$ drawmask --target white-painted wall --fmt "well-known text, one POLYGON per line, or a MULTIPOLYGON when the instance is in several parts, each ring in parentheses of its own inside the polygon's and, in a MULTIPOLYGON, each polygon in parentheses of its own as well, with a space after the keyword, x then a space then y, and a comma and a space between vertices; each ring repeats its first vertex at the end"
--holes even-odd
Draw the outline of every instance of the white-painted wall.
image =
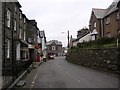
POLYGON ((87 42, 91 40, 92 39, 91 34, 90 32, 89 34, 88 34, 83 37, 79 39, 79 43, 84 42, 84 41, 87 42))
POLYGON ((78 46, 76 45, 80 42, 76 41, 73 41, 73 46, 78 46))
POLYGON ((73 41, 73 46, 77 46, 78 43, 81 43, 85 41, 85 42, 89 42, 88 41, 92 40, 92 38, 91 33, 88 33, 88 34, 76 41, 73 41))
POLYGON ((42 38, 42 50, 45 50, 46 45, 45 40, 45 38, 42 38))

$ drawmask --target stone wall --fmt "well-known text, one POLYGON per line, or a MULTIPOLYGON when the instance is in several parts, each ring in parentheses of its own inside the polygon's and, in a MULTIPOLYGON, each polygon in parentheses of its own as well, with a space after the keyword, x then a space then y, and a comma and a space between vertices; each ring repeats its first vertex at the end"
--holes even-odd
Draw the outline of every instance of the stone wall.
POLYGON ((72 63, 77 64, 88 67, 97 69, 105 71, 113 72, 114 73, 118 73, 118 68, 119 64, 120 60, 119 62, 120 58, 117 56, 120 56, 120 48, 107 48, 105 49, 85 49, 73 50, 69 50, 68 54, 68 58, 67 60, 72 63))

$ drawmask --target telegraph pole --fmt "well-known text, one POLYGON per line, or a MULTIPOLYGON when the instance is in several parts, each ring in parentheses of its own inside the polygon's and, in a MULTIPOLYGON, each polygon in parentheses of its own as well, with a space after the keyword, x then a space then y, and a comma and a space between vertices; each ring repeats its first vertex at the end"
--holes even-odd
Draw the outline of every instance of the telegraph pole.
POLYGON ((69 29, 68 31, 68 49, 69 47, 69 29))

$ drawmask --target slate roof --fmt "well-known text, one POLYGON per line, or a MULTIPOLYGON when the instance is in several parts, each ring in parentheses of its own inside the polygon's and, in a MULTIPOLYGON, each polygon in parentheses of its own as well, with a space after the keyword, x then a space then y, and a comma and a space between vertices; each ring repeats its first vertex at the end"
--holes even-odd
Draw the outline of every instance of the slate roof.
POLYGON ((62 42, 60 42, 56 40, 52 40, 48 42, 47 41, 47 45, 50 45, 54 43, 57 45, 62 45, 62 42))
POLYGON ((114 11, 118 10, 117 4, 119 3, 117 2, 113 2, 107 9, 105 15, 106 16, 114 12, 114 11))
MULTIPOLYGON (((96 17, 96 18, 100 19, 98 18, 103 18, 108 15, 116 11, 117 9, 118 11, 118 6, 117 8, 118 2, 114 2, 106 9, 101 9, 93 8, 92 10, 94 13, 96 17)), ((119 0, 119 1, 120 1, 120 0, 119 0)))
POLYGON ((99 18, 103 18, 106 12, 106 9, 99 9, 93 8, 92 10, 94 13, 97 19, 98 18, 99 20, 99 18))

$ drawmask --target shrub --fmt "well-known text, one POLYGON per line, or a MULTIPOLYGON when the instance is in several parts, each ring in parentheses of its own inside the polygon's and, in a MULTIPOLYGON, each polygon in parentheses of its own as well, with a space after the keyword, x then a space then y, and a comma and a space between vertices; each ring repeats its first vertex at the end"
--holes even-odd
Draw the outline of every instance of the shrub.
MULTIPOLYGON (((77 45, 78 48, 101 48, 105 46, 106 47, 107 46, 112 46, 113 45, 114 46, 116 42, 116 38, 110 38, 105 37, 94 41, 85 42, 79 43, 77 45), (109 45, 109 44, 110 44, 111 45, 109 45)), ((117 38, 119 38, 119 43, 120 41, 120 34, 117 38)))

